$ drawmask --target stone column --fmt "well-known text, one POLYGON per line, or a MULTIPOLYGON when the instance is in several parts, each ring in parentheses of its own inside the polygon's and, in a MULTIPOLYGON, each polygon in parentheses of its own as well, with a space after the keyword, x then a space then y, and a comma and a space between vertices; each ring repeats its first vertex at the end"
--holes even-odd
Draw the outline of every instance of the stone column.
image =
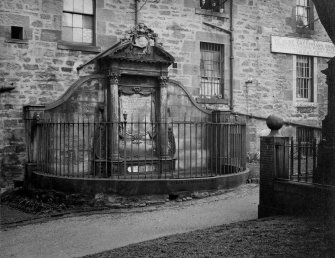
POLYGON ((269 216, 277 213, 278 209, 275 197, 274 182, 275 178, 288 179, 289 177, 289 148, 284 146, 288 146, 289 141, 289 137, 282 137, 279 132, 279 130, 283 124, 283 120, 280 118, 272 115, 267 118, 267 124, 271 131, 268 136, 261 137, 260 142, 260 191, 258 211, 258 218, 269 216))
POLYGON ((108 75, 109 85, 107 85, 107 110, 108 132, 108 157, 111 157, 113 160, 118 159, 119 155, 118 144, 119 137, 118 132, 119 114, 118 107, 118 81, 120 74, 111 72, 108 75))
POLYGON ((159 104, 159 108, 160 136, 160 152, 161 158, 167 158, 168 156, 168 138, 167 131, 168 133, 167 122, 167 85, 168 77, 166 76, 161 76, 160 79, 160 95, 159 100, 160 98, 159 104))
POLYGON ((317 183, 324 183, 328 184, 335 185, 335 57, 328 62, 328 68, 322 72, 327 75, 328 93, 328 113, 322 123, 322 140, 319 146, 318 163, 318 168, 316 173, 314 173, 313 180, 317 183))

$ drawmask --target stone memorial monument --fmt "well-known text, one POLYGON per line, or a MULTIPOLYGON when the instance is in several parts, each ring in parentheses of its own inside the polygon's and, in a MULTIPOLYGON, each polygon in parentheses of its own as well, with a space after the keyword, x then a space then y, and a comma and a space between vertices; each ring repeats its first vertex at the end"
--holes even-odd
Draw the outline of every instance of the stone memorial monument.
MULTIPOLYGON (((335 184, 335 56, 328 63, 328 68, 322 72, 327 75, 328 93, 328 113, 323 121, 322 128, 322 133, 323 139, 319 147, 318 166, 318 170, 315 174, 314 182, 321 182, 329 184, 335 184)), ((313 2, 315 6, 319 16, 320 20, 332 41, 335 45, 335 20, 333 15, 335 12, 335 2, 327 0, 314 0, 313 2)))

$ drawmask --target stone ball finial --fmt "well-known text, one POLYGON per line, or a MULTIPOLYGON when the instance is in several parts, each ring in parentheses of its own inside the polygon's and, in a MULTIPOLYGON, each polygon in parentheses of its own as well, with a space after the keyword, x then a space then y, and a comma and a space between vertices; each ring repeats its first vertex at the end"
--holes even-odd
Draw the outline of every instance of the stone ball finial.
POLYGON ((277 130, 281 129, 282 125, 283 127, 284 122, 282 118, 273 114, 272 114, 268 116, 266 120, 266 123, 269 129, 273 130, 277 130))
POLYGON ((272 136, 279 135, 279 131, 282 127, 284 123, 284 120, 280 117, 273 114, 272 114, 266 119, 266 123, 269 129, 271 129, 271 131, 270 135, 272 136))

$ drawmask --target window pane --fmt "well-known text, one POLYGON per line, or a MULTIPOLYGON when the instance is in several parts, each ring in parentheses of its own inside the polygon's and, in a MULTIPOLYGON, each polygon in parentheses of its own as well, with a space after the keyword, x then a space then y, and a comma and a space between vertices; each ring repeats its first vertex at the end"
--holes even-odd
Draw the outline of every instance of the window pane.
POLYGON ((63 10, 68 11, 73 11, 73 0, 64 0, 63 3, 63 10))
POLYGON ((73 28, 73 41, 77 42, 81 42, 83 41, 82 36, 82 29, 80 28, 73 28))
POLYGON ((83 16, 83 28, 88 29, 93 29, 93 17, 91 16, 83 16))
POLYGON ((212 0, 212 11, 217 12, 221 11, 220 10, 220 1, 218 0, 212 0))
POLYGON ((74 11, 76 12, 83 13, 83 0, 74 0, 74 11))
POLYGON ((87 14, 93 14, 93 0, 84 0, 84 10, 83 12, 87 14))
POLYGON ((300 26, 307 26, 308 24, 308 22, 307 17, 303 17, 299 16, 297 18, 297 25, 300 26))
POLYGON ((310 14, 310 10, 309 1, 307 0, 297 0, 296 5, 296 18, 297 26, 300 27, 309 27, 310 14))
POLYGON ((83 18, 82 15, 73 14, 73 27, 82 28, 83 26, 82 22, 83 18))
POLYGON ((62 20, 63 24, 62 39, 65 41, 71 41, 81 43, 93 43, 94 37, 94 4, 93 0, 64 0, 64 8, 62 20))
POLYGON ((203 9, 212 10, 210 11, 216 12, 220 12, 220 8, 223 8, 224 4, 225 3, 221 0, 200 0, 200 7, 203 9))
POLYGON ((313 69, 312 64, 312 58, 307 56, 297 56, 297 98, 301 98, 312 101, 312 96, 313 78, 312 73, 313 69))
POLYGON ((63 26, 67 26, 71 27, 73 26, 72 19, 72 14, 68 13, 63 13, 63 26))
POLYGON ((220 60, 220 52, 217 50, 218 51, 212 52, 213 54, 213 61, 219 62, 220 60))
POLYGON ((93 43, 93 30, 89 29, 83 29, 83 42, 86 43, 93 43))
POLYGON ((307 15, 307 10, 305 8, 301 7, 297 7, 296 10, 297 15, 300 16, 306 17, 307 15))
POLYGON ((222 58, 223 52, 223 45, 208 43, 201 42, 200 47, 201 52, 200 71, 202 77, 201 82, 200 94, 204 97, 217 97, 221 98, 222 96, 221 89, 222 91, 223 83, 222 73, 223 71, 223 56, 222 58))
POLYGON ((62 31, 62 40, 67 41, 73 41, 73 28, 71 27, 67 27, 63 26, 62 31))

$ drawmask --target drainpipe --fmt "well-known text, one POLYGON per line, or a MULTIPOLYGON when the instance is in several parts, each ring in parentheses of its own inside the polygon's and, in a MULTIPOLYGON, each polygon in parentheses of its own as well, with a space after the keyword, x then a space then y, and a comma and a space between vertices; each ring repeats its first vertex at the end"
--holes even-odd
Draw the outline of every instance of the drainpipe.
POLYGON ((234 56, 233 51, 234 39, 233 30, 234 32, 233 19, 233 0, 231 0, 230 3, 230 29, 228 30, 207 22, 204 22, 202 23, 213 28, 217 29, 226 33, 229 34, 230 38, 230 111, 233 111, 233 88, 234 66, 233 68, 234 62, 234 56))
POLYGON ((138 0, 134 0, 134 7, 135 13, 134 11, 135 15, 135 28, 137 26, 138 22, 138 0))
POLYGON ((230 3, 230 42, 230 110, 233 111, 233 81, 234 71, 233 73, 234 58, 233 47, 234 39, 233 30, 234 32, 233 19, 233 0, 231 0, 230 3))

